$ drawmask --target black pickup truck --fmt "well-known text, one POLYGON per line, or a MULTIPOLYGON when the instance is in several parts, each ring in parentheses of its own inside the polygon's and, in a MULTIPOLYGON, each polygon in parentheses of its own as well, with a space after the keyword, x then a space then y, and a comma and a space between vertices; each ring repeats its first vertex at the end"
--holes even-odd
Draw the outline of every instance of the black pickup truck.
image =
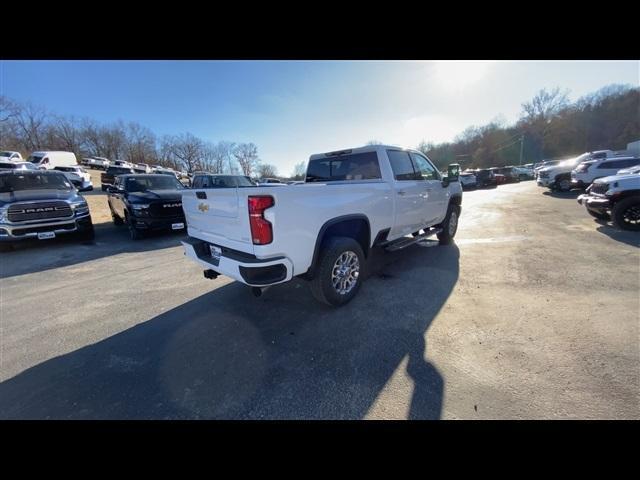
POLYGON ((102 191, 106 191, 108 187, 114 185, 114 181, 116 176, 126 174, 134 174, 135 172, 132 168, 124 167, 114 166, 112 167, 108 167, 105 172, 101 174, 101 187, 102 191))
POLYGON ((0 172, 0 250, 10 249, 13 242, 30 239, 47 240, 63 235, 76 234, 86 241, 91 241, 94 236, 94 230, 87 202, 79 193, 63 173, 55 171, 12 170, 0 172))
POLYGON ((158 174, 127 174, 116 177, 114 185, 107 188, 108 194, 108 203, 114 224, 119 225, 126 224, 132 240, 139 240, 147 231, 156 230, 185 230, 186 226, 184 212, 182 206, 182 192, 186 188, 173 176, 158 174))

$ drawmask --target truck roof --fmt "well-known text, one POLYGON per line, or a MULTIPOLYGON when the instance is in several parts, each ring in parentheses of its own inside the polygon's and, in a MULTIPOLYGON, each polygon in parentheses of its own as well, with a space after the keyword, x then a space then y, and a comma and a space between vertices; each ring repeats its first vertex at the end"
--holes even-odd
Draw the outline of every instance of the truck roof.
POLYGON ((338 156, 345 154, 362 153, 390 149, 411 151, 415 152, 419 152, 418 150, 397 145, 390 145, 376 144, 374 145, 367 145, 359 147, 350 148, 344 149, 321 153, 313 154, 310 156, 310 160, 315 160, 321 158, 325 158, 329 157, 338 156))

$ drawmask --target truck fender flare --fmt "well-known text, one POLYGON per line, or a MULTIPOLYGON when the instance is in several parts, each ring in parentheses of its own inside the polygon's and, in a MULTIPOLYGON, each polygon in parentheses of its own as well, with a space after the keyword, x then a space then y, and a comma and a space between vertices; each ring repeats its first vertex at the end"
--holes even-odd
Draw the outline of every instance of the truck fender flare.
POLYGON ((325 222, 320 229, 315 243, 311 265, 306 273, 307 276, 312 276, 315 268, 324 236, 329 228, 334 225, 345 221, 358 220, 362 220, 366 223, 369 233, 369 244, 366 249, 364 247, 363 249, 365 256, 368 256, 371 240, 371 228, 369 220, 367 216, 363 214, 350 214, 333 218, 325 222))

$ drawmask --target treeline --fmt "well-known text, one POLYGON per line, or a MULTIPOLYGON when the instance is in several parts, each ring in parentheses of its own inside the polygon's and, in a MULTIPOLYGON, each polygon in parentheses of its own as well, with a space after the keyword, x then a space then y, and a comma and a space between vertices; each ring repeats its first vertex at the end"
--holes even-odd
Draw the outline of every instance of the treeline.
MULTIPOLYGON (((572 103, 568 99, 568 92, 556 88, 549 91, 543 89, 529 102, 523 103, 520 117, 514 125, 505 125, 505 121, 497 120, 481 127, 469 127, 451 142, 437 144, 422 142, 417 148, 426 153, 443 171, 449 163, 460 163, 463 168, 514 165, 539 161, 544 159, 565 157, 599 149, 624 149, 627 143, 640 139, 640 88, 622 85, 609 85, 572 103)), ((101 124, 92 119, 58 115, 38 106, 16 102, 0 95, 0 149, 19 151, 25 157, 31 152, 41 150, 61 150, 74 152, 78 158, 93 156, 127 160, 134 163, 157 164, 179 170, 195 171, 202 170, 218 173, 240 173, 254 177, 278 177, 277 167, 261 161, 255 143, 237 143, 229 141, 209 142, 187 133, 157 137, 150 129, 137 123, 119 121, 108 124, 101 124)), ((306 161, 295 166, 291 179, 303 179, 306 161)))
POLYGON ((460 163, 463 168, 514 165, 518 165, 522 154, 522 164, 536 162, 545 159, 568 157, 588 151, 601 149, 624 150, 628 143, 640 139, 640 88, 623 85, 609 85, 572 103, 568 99, 568 92, 557 88, 550 90, 543 89, 530 101, 523 104, 520 117, 514 125, 505 125, 503 121, 497 120, 480 127, 469 127, 451 142, 437 144, 422 142, 418 148, 426 154, 444 171, 449 163, 460 163))
POLYGON ((25 157, 34 151, 45 150, 73 151, 78 159, 95 156, 163 166, 179 170, 237 174, 241 172, 252 177, 277 177, 277 167, 262 162, 258 154, 258 147, 253 143, 237 143, 229 141, 208 142, 189 133, 158 136, 148 128, 135 122, 119 121, 107 124, 101 124, 92 119, 58 115, 34 104, 17 102, 0 95, 0 149, 18 151, 25 157))

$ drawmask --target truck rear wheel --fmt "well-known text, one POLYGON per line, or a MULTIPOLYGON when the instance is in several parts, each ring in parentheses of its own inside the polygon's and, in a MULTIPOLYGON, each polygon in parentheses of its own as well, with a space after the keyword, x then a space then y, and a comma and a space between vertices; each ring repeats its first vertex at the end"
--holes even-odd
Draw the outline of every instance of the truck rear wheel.
POLYGON ((346 237, 331 237, 326 242, 319 256, 315 275, 311 282, 311 290, 315 298, 321 302, 333 306, 342 306, 354 298, 360 288, 362 282, 365 258, 360 244, 352 238, 346 237))
POLYGON ((442 232, 437 235, 438 238, 441 245, 445 245, 451 243, 457 231, 458 222, 460 211, 460 207, 454 204, 450 204, 448 208, 447 214, 444 220, 440 226, 442 228, 442 232))
POLYGON ((640 231, 640 196, 635 196, 626 198, 616 203, 612 209, 611 215, 614 223, 618 227, 625 230, 636 231, 640 231))

